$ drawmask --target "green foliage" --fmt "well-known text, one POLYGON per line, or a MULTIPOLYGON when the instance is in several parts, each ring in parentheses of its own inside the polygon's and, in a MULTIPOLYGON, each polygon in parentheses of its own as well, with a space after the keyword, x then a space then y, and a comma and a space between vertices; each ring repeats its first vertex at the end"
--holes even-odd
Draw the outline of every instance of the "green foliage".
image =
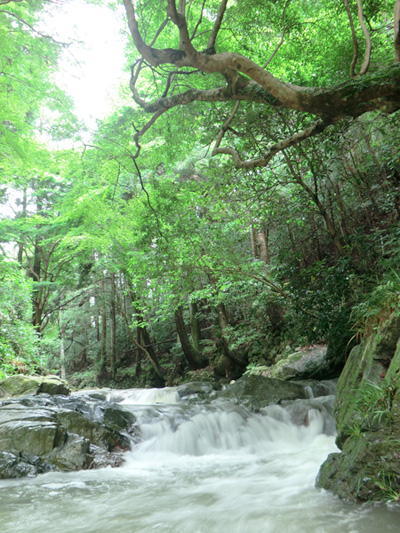
POLYGON ((394 395, 397 389, 391 381, 385 381, 380 384, 374 383, 369 381, 365 381, 359 390, 356 403, 358 412, 362 413, 363 419, 359 421, 361 426, 364 430, 372 429, 384 421, 386 423, 391 420, 392 414, 392 407, 394 395))
POLYGON ((385 273, 382 279, 371 292, 366 299, 354 307, 352 313, 352 317, 356 328, 359 333, 363 333, 370 332, 378 327, 386 318, 394 313, 400 313, 400 274, 391 268, 387 273, 385 273))
POLYGON ((38 342, 32 326, 30 322, 32 310, 30 298, 32 285, 16 263, 6 261, 3 257, 0 261, 0 371, 3 376, 21 372, 32 372, 38 363, 38 342))

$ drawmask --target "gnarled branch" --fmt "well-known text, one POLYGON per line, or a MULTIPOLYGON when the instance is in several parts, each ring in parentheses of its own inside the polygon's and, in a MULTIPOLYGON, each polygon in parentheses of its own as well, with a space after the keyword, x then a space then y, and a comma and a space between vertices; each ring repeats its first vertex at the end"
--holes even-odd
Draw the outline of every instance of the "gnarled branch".
POLYGON ((241 159, 240 154, 233 147, 223 147, 214 149, 213 155, 220 154, 230 155, 233 159, 236 167, 246 169, 250 169, 267 166, 275 155, 285 149, 298 144, 304 140, 320 133, 330 124, 330 121, 319 120, 311 126, 283 140, 272 145, 261 157, 245 160, 241 159))
MULTIPOLYGON (((322 88, 299 86, 280 80, 250 58, 238 53, 228 52, 209 54, 197 51, 192 44, 182 3, 177 10, 175 0, 168 0, 168 13, 179 33, 181 49, 159 49, 145 43, 140 33, 132 0, 123 0, 125 6, 130 32, 135 45, 142 57, 133 70, 131 86, 134 99, 144 110, 155 114, 146 125, 144 131, 166 110, 196 101, 212 102, 237 101, 248 101, 273 106, 279 106, 313 115, 317 120, 311 127, 275 144, 261 157, 244 161, 233 148, 219 146, 220 142, 214 147, 214 153, 231 155, 238 167, 249 168, 266 165, 276 153, 322 131, 328 125, 346 116, 357 117, 368 111, 379 110, 391 113, 400 108, 400 63, 396 64, 364 77, 351 80, 337 86, 322 88), (143 100, 136 91, 136 83, 143 64, 152 67, 166 64, 175 65, 177 75, 182 67, 189 67, 204 74, 219 74, 225 78, 227 85, 208 89, 193 88, 179 94, 170 94, 168 89, 162 97, 150 102, 143 100)), ((368 68, 371 47, 369 33, 365 26, 366 50, 360 74, 364 74, 368 68)), ((216 39, 227 4, 224 0, 219 3, 219 13, 214 24, 214 34, 216 39)), ((360 25, 365 24, 361 0, 358 0, 360 25)), ((348 0, 344 0, 350 22, 352 20, 348 0)), ((355 58, 353 58, 352 75, 355 75, 355 58)), ((356 42, 353 23, 353 44, 356 42)))

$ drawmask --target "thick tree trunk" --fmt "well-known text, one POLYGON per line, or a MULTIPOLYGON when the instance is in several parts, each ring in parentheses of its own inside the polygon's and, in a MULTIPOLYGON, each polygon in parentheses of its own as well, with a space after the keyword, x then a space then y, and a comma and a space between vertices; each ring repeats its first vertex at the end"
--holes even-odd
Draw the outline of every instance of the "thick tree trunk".
POLYGON ((220 345, 223 356, 225 360, 226 376, 229 379, 240 377, 247 366, 248 361, 246 355, 244 354, 240 356, 232 350, 230 349, 228 341, 226 337, 226 330, 229 326, 229 320, 225 304, 221 303, 217 305, 218 321, 220 336, 220 345))
POLYGON ((183 307, 179 306, 175 312, 175 321, 177 333, 179 338, 184 355, 189 365, 190 369, 194 370, 202 368, 207 364, 201 353, 197 350, 195 348, 190 341, 186 328, 183 316, 183 307))
POLYGON ((201 331, 200 322, 198 316, 199 311, 197 302, 190 302, 190 319, 191 335, 193 346, 197 352, 201 351, 200 341, 201 339, 201 331))

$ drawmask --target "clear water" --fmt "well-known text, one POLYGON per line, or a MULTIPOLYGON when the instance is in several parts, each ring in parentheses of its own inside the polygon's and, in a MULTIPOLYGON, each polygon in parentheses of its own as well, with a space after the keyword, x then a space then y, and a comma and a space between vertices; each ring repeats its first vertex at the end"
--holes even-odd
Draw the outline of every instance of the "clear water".
POLYGON ((64 473, 48 473, 32 479, 0 481, 0 533, 37 533, 49 530, 53 533, 124 533, 147 532, 204 533, 345 533, 400 532, 400 509, 395 506, 357 506, 345 504, 327 492, 313 488, 319 466, 330 452, 335 451, 334 437, 323 434, 324 421, 320 412, 314 409, 308 413, 308 426, 294 426, 288 412, 276 405, 258 414, 252 414, 239 406, 231 404, 193 405, 180 404, 173 388, 164 392, 156 391, 121 391, 113 396, 137 415, 144 440, 127 454, 125 464, 120 468, 64 473))

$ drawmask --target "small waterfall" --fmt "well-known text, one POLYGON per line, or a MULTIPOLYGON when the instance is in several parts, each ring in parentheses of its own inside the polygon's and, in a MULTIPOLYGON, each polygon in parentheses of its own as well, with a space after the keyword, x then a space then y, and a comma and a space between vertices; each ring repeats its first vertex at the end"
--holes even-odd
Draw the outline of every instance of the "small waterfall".
POLYGON ((167 452, 179 455, 192 455, 197 456, 217 453, 222 454, 227 451, 240 450, 250 453, 260 453, 274 446, 294 446, 301 446, 323 432, 324 418, 321 412, 312 408, 308 412, 308 425, 293 425, 289 411, 279 406, 275 406, 265 409, 263 414, 253 414, 243 408, 237 408, 227 405, 217 409, 203 408, 195 413, 191 412, 189 417, 180 412, 180 418, 172 417, 175 423, 171 424, 171 419, 167 414, 142 426, 144 441, 133 454, 139 453, 167 452))
POLYGON ((177 387, 168 387, 160 389, 158 388, 146 389, 137 389, 115 390, 110 391, 107 396, 107 400, 120 403, 123 405, 152 405, 160 403, 163 404, 174 404, 178 402, 179 398, 177 390, 177 387))
POLYGON ((200 399, 182 400, 175 387, 164 389, 136 389, 116 391, 93 391, 92 395, 106 394, 111 401, 118 402, 134 413, 140 429, 141 439, 126 456, 123 467, 65 473, 51 472, 32 479, 0 480, 0 513, 1 533, 41 533, 50 527, 53 533, 107 533, 114 530, 120 533, 266 533, 375 533, 379 531, 398 531, 400 513, 397 507, 358 506, 343 503, 325 491, 316 489, 314 483, 320 465, 329 453, 336 451, 331 414, 333 398, 328 396, 273 405, 255 412, 237 402, 211 395, 208 400, 200 399))

